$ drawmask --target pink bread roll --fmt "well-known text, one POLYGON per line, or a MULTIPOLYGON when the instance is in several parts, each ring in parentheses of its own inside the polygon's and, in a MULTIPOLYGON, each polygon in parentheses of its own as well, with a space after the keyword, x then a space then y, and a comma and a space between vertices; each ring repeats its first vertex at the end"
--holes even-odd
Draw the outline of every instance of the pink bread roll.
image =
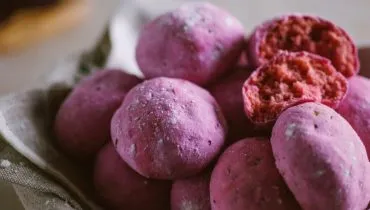
POLYGON ((100 151, 95 162, 94 175, 94 186, 99 199, 107 209, 112 210, 170 210, 170 196, 171 182, 165 181, 152 180, 142 177, 131 169, 120 157, 111 143, 109 143, 100 151))
POLYGON ((274 126, 271 141, 276 164, 285 181, 304 210, 360 210, 365 209, 369 202, 370 198, 370 168, 364 145, 356 133, 345 119, 332 109, 324 105, 317 103, 306 103, 287 109, 279 118, 274 126))
POLYGON ((293 196, 285 184, 275 165, 270 143, 267 139, 248 138, 239 141, 227 148, 218 161, 212 173, 210 185, 210 191, 212 210, 301 210, 293 196))
POLYGON ((236 65, 245 45, 244 34, 244 29, 241 23, 234 17, 223 10, 209 3, 201 2, 199 3, 187 3, 176 9, 160 16, 146 25, 141 32, 136 51, 136 57, 138 64, 146 78, 152 78, 161 76, 185 79, 200 85, 208 83, 226 72, 230 66, 236 65))
POLYGON ((337 111, 350 123, 353 128, 357 133, 361 139, 367 151, 368 157, 370 154, 370 79, 360 76, 355 76, 349 80, 349 88, 348 93, 344 100, 340 105, 337 111))
POLYGON ((331 61, 334 67, 346 77, 350 77, 358 73, 359 69, 359 62, 357 49, 352 39, 343 29, 329 21, 319 17, 308 15, 296 14, 285 15, 266 21, 255 29, 250 39, 249 43, 248 52, 252 67, 257 67, 265 63, 276 55, 280 50, 285 50, 294 52, 301 51, 305 51, 325 57, 331 61))
POLYGON ((116 148, 121 156, 132 168, 145 177, 161 179, 178 179, 188 177, 196 174, 205 169, 218 154, 223 146, 226 133, 226 122, 220 109, 214 98, 205 90, 185 80, 160 77, 154 79, 148 80, 142 83, 131 90, 126 97, 122 105, 114 115, 111 125, 111 132, 113 141, 116 148))
POLYGON ((206 171, 198 175, 186 179, 178 180, 174 181, 171 192, 171 210, 211 210, 210 197, 209 187, 210 179, 210 172, 206 171))
POLYGON ((74 158, 86 160, 92 158, 104 144, 110 140, 110 122, 113 115, 120 105, 128 91, 137 84, 142 81, 136 77, 130 75, 118 70, 104 70, 95 73, 79 83, 73 90, 61 106, 57 114, 54 126, 55 133, 57 138, 57 143, 63 151, 74 158))
POLYGON ((245 83, 243 88, 244 106, 246 115, 250 118, 253 123, 262 127, 271 127, 281 112, 290 107, 305 102, 320 102, 329 106, 336 108, 342 100, 346 93, 348 85, 345 77, 334 68, 330 61, 323 57, 314 54, 303 52, 297 52, 295 53, 283 51, 253 72, 245 83))
POLYGON ((229 76, 224 78, 213 84, 208 88, 211 94, 213 95, 220 106, 228 123, 229 128, 228 137, 228 144, 232 143, 237 140, 247 137, 255 136, 257 132, 253 123, 245 116, 244 111, 244 106, 242 92, 242 88, 245 81, 251 73, 250 69, 243 68, 239 68, 241 69, 236 69, 234 73, 229 76))

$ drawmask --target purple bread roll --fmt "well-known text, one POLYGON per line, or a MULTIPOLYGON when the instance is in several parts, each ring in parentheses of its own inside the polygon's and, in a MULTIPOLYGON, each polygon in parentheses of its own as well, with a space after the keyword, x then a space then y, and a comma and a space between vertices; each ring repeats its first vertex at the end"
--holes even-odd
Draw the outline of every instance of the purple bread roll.
POLYGON ((171 192, 171 210, 211 210, 210 197, 209 187, 210 181, 210 172, 206 171, 198 175, 186 179, 178 180, 174 181, 171 192))
POLYGON ((249 69, 241 68, 240 69, 236 69, 234 73, 229 76, 224 78, 213 84, 209 88, 209 92, 213 95, 220 106, 228 123, 229 130, 228 135, 227 143, 230 144, 236 141, 246 137, 251 137, 257 135, 257 131, 253 123, 245 116, 244 109, 244 104, 243 100, 242 91, 243 85, 246 79, 250 76, 251 72, 249 69))
POLYGON ((350 77, 358 73, 359 69, 359 62, 357 49, 349 35, 343 29, 329 21, 322 18, 308 15, 296 14, 291 14, 278 17, 265 22, 255 29, 249 41, 248 53, 251 64, 255 67, 262 65, 272 58, 281 50, 294 51, 305 51, 320 55, 327 58, 332 62, 334 67, 346 77, 350 77))
POLYGON ((211 175, 210 190, 212 210, 300 210, 299 206, 295 200, 275 166, 271 146, 268 139, 252 138, 248 138, 239 141, 228 147, 219 159, 211 175))
POLYGON ((360 139, 348 122, 336 112, 332 109, 324 105, 317 103, 306 103, 287 109, 278 119, 273 129, 271 140, 274 156, 276 160, 276 165, 288 186, 304 210, 346 210, 365 209, 369 202, 370 198, 370 167, 365 148, 360 139))
POLYGON ((340 114, 350 123, 353 128, 357 133, 361 139, 367 151, 368 157, 370 154, 370 79, 360 76, 355 76, 349 80, 349 88, 347 96, 344 99, 337 110, 339 114, 340 114))
POLYGON ((138 64, 146 78, 152 78, 162 76, 166 77, 186 79, 200 85, 208 83, 226 72, 230 66, 236 65, 242 52, 245 47, 244 29, 241 23, 234 17, 223 10, 209 3, 201 2, 203 3, 187 3, 176 9, 160 16, 146 25, 141 32, 136 51, 136 57, 138 64))
POLYGON ((136 77, 130 75, 118 70, 103 70, 95 73, 79 83, 65 100, 61 106, 58 112, 55 120, 54 129, 57 139, 57 143, 64 152, 74 158, 85 161, 93 157, 105 143, 110 140, 110 122, 114 113, 121 104, 128 91, 142 81, 136 77))
POLYGON ((166 179, 179 179, 195 175, 207 167, 218 154, 223 146, 226 133, 226 122, 218 105, 214 98, 205 90, 190 82, 183 80, 160 77, 154 79, 148 80, 137 86, 130 91, 126 97, 122 105, 114 115, 111 124, 111 133, 114 144, 121 157, 135 170, 142 175, 149 178, 166 179))
POLYGON ((94 185, 98 198, 107 209, 112 210, 170 210, 170 196, 171 182, 166 181, 150 180, 136 173, 122 160, 111 143, 109 143, 100 150, 95 163, 94 174, 94 185))

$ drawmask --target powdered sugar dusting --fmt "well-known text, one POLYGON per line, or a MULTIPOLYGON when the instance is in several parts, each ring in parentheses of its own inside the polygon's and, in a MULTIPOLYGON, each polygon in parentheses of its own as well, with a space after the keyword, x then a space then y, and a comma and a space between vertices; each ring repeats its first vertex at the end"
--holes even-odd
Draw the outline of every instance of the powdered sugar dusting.
POLYGON ((195 204, 190 201, 186 200, 183 200, 181 204, 181 210, 202 210, 202 209, 199 205, 195 204))
POLYGON ((153 163, 157 168, 161 168, 162 172, 164 172, 167 176, 171 176, 172 174, 171 164, 170 166, 167 162, 171 162, 165 154, 164 143, 163 139, 159 139, 157 142, 155 150, 156 150, 154 159, 153 163))
POLYGON ((146 95, 147 96, 145 96, 147 101, 151 100, 153 96, 153 94, 150 90, 146 95))
POLYGON ((202 18, 202 16, 198 13, 195 11, 193 13, 189 14, 189 16, 185 21, 185 26, 189 28, 193 27, 201 22, 202 18))
POLYGON ((314 174, 314 176, 318 178, 319 177, 323 176, 326 172, 325 170, 317 170, 314 174))
POLYGON ((189 4, 188 8, 187 6, 184 12, 186 17, 185 21, 185 25, 192 27, 200 23, 204 18, 200 11, 199 10, 199 5, 197 4, 189 4))
POLYGON ((349 169, 345 169, 344 172, 343 172, 345 177, 349 177, 350 175, 351 174, 349 169))
POLYGON ((184 32, 188 32, 190 28, 188 25, 184 24, 183 29, 184 32))
POLYGON ((361 103, 360 104, 361 108, 366 109, 370 109, 370 99, 369 98, 365 98, 365 100, 361 103))
POLYGON ((177 119, 175 117, 171 117, 169 120, 169 122, 171 125, 175 125, 177 123, 177 119))
POLYGON ((289 140, 290 138, 293 134, 297 125, 293 123, 291 125, 290 123, 287 127, 287 128, 285 132, 285 135, 289 140))
POLYGON ((171 14, 168 14, 161 16, 158 21, 159 25, 166 26, 164 27, 171 26, 173 23, 172 17, 173 18, 171 14))
POLYGON ((129 151, 132 156, 135 156, 136 154, 136 145, 134 144, 133 143, 130 147, 130 151, 129 151))
POLYGON ((234 20, 230 17, 229 16, 225 18, 225 21, 226 25, 230 27, 234 25, 234 20))
POLYGON ((222 44, 221 43, 217 43, 214 50, 213 50, 211 59, 216 60, 217 60, 221 57, 224 50, 224 48, 222 44))

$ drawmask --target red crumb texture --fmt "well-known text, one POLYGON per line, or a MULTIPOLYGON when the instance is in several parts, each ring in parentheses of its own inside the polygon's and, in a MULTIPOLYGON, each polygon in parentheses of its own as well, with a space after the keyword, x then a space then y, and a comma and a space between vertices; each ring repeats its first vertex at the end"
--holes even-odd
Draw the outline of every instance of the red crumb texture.
POLYGON ((264 124, 275 121, 279 114, 288 107, 301 103, 311 101, 317 101, 332 107, 336 107, 347 92, 347 82, 344 76, 336 71, 334 67, 331 65, 330 61, 320 56, 304 52, 293 53, 287 52, 281 52, 274 58, 262 66, 253 73, 245 83, 243 88, 244 106, 247 115, 255 124, 264 124))
POLYGON ((279 50, 298 51, 306 51, 317 54, 330 59, 337 70, 347 77, 354 75, 358 69, 358 63, 356 53, 354 50, 353 42, 345 32, 330 22, 322 19, 308 16, 298 16, 292 15, 285 18, 282 18, 273 23, 259 46, 260 57, 266 61, 272 58, 279 50))
POLYGON ((247 80, 250 75, 252 71, 247 68, 243 67, 238 68, 233 70, 233 74, 220 80, 208 88, 210 92, 214 97, 220 106, 223 112, 228 124, 229 128, 227 140, 227 144, 230 144, 245 137, 260 136, 270 132, 258 131, 253 123, 245 116, 244 111, 244 105, 242 93, 243 83, 247 80))

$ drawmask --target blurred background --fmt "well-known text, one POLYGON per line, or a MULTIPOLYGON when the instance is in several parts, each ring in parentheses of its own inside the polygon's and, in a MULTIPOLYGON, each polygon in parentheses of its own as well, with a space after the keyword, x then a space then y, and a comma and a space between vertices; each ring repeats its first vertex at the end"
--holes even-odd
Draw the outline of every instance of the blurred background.
MULTIPOLYGON (((61 61, 68 57, 76 57, 83 51, 91 48, 112 19, 110 29, 112 33, 114 48, 109 62, 110 66, 127 68, 131 72, 138 74, 133 55, 137 33, 142 23, 169 9, 173 8, 188 0, 90 0, 89 4, 92 9, 84 22, 70 30, 57 35, 21 52, 0 57, 0 95, 31 87, 47 74, 54 70, 61 61)), ((370 43, 370 14, 368 10, 370 6, 370 0, 313 0, 309 1, 295 0, 261 0, 257 1, 251 0, 209 0, 213 3, 228 10, 244 23, 247 35, 258 23, 279 14, 293 12, 313 13, 333 21, 348 31, 358 45, 364 46, 370 43)))
MULTIPOLYGON (((109 66, 126 68, 130 72, 139 74, 134 58, 134 51, 137 35, 142 24, 163 12, 178 6, 187 0, 90 0, 91 11, 83 22, 70 30, 61 33, 22 51, 13 54, 0 56, 0 96, 6 94, 33 87, 58 68, 63 73, 68 74, 68 71, 63 71, 66 60, 71 59, 77 59, 80 53, 91 49, 107 27, 110 31, 113 44, 113 49, 108 64, 109 66)), ((333 21, 345 29, 353 38, 358 46, 370 46, 370 15, 369 11, 370 5, 370 0, 312 0, 308 1, 292 0, 211 0, 211 2, 229 11, 243 22, 247 34, 258 24, 267 19, 279 14, 294 12, 312 13, 333 21)), ((22 209, 13 190, 8 186, 0 184, 0 209, 22 209)), ((362 52, 363 61, 370 57, 370 50, 362 52)))

